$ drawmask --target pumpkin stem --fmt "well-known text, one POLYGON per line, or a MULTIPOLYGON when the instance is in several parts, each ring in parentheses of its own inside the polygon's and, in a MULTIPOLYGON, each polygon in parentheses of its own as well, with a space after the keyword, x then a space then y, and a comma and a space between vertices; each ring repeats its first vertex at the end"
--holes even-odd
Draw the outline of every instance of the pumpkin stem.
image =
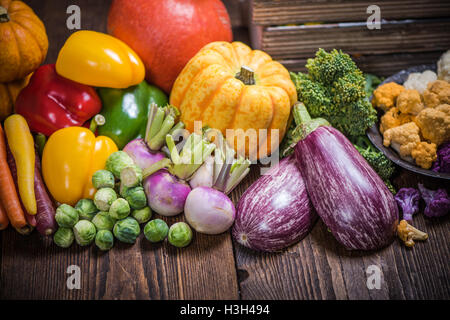
POLYGON ((8 14, 7 9, 1 6, 0 7, 0 23, 5 22, 9 22, 10 20, 10 18, 8 14))
POLYGON ((250 67, 245 66, 241 66, 241 68, 240 72, 237 73, 235 77, 240 80, 246 85, 255 85, 254 72, 250 67))

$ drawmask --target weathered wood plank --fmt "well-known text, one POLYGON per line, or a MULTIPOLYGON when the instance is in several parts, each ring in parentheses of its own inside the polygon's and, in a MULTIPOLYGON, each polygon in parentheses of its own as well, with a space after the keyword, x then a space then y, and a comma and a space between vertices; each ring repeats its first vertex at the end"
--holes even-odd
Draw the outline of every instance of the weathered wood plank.
MULTIPOLYGON (((353 55, 352 57, 358 66, 362 71, 386 77, 413 66, 425 64, 432 64, 436 63, 444 51, 437 51, 437 52, 388 54, 386 55, 353 55)), ((283 60, 278 60, 289 70, 295 72, 302 72, 306 71, 305 66, 308 58, 301 58, 303 59, 283 60)))
POLYGON ((271 27, 263 28, 258 38, 252 37, 252 43, 255 48, 259 48, 270 54, 274 59, 283 60, 311 57, 320 48, 328 49, 338 48, 351 54, 367 55, 401 53, 443 51, 447 50, 450 45, 450 35, 447 31, 450 27, 450 19, 441 20, 434 19, 425 21, 407 21, 382 23, 380 30, 369 30, 364 23, 356 24, 330 24, 303 26, 271 27))
MULTIPOLYGON (((333 22, 364 21, 368 18, 367 7, 372 4, 366 1, 356 0, 334 0, 330 1, 306 0, 281 1, 261 0, 251 0, 250 5, 251 23, 255 25, 263 25, 267 26, 272 25, 297 24, 309 22, 333 22)), ((449 16, 450 8, 450 4, 448 1, 436 0, 380 0, 373 4, 380 6, 381 16, 382 19, 390 20, 418 18, 443 17, 449 16)))

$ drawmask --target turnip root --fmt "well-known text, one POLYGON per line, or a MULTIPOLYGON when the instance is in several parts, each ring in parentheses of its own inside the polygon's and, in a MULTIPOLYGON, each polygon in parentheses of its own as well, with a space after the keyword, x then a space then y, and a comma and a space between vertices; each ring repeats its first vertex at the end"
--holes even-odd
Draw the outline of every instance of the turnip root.
POLYGON ((148 203, 152 210, 156 211, 158 214, 166 216, 173 216, 179 214, 183 211, 186 199, 191 190, 188 184, 183 181, 178 179, 163 168, 149 176, 144 181, 144 189, 147 196, 148 203))
POLYGON ((215 189, 208 187, 198 187, 191 191, 187 197, 184 209, 186 220, 197 232, 208 234, 219 234, 224 232, 232 226, 236 215, 236 211, 233 203, 225 194, 215 189))

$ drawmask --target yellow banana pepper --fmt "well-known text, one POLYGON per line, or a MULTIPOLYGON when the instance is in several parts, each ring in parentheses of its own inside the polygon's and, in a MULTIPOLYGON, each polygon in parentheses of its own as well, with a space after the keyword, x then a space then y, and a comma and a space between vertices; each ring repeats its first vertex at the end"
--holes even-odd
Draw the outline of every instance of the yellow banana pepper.
POLYGON ((56 63, 56 70, 58 74, 64 77, 83 84, 99 87, 120 88, 127 88, 142 82, 145 76, 145 68, 142 61, 136 53, 126 44, 120 40, 109 35, 93 31, 84 30, 73 33, 66 41, 59 53, 56 63))
POLYGON ((53 133, 48 140, 44 148, 42 159, 42 169, 43 177, 50 193, 57 202, 75 205, 77 201, 83 198, 93 198, 95 190, 92 184, 92 175, 96 171, 104 168, 106 160, 110 154, 118 150, 117 146, 110 138, 103 136, 96 137, 89 129, 82 127, 68 127, 59 130, 53 133))
POLYGON ((34 141, 28 126, 27 122, 24 117, 18 114, 14 114, 7 118, 4 123, 5 132, 7 139, 8 145, 15 161, 17 173, 17 184, 22 203, 28 213, 34 216, 37 212, 37 206, 34 187, 35 167, 35 154, 34 141))

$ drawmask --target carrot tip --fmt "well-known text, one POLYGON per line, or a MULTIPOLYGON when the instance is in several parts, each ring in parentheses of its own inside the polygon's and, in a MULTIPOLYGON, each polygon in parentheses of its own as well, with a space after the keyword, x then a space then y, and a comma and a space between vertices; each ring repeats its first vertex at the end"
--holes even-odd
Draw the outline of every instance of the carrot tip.
POLYGON ((24 235, 28 235, 32 232, 34 228, 30 226, 26 226, 21 228, 16 228, 16 231, 21 234, 24 235))

